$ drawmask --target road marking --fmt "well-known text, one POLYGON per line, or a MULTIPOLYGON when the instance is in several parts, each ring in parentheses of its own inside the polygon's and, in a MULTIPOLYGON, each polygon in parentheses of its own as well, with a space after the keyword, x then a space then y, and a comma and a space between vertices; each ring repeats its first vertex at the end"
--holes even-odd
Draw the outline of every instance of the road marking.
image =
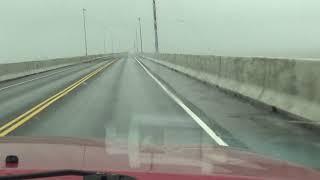
MULTIPOLYGON (((46 100, 39 104, 34 107, 28 111, 21 115, 15 119, 4 125, 5 126, 0 127, 0 132, 7 128, 7 127, 12 126, 10 125, 16 122, 27 115, 34 111, 45 104, 46 103, 50 101, 52 99, 53 99, 59 95, 62 94, 63 91, 60 92, 46 100)), ((96 70, 92 72, 85 76, 85 77, 80 79, 80 80, 73 84, 73 85, 76 84, 86 77, 90 75, 92 73, 96 71, 96 70)), ((71 88, 71 86, 70 86, 65 89, 65 90, 69 88, 71 88)))
POLYGON ((26 112, 2 126, 0 128, 0 137, 3 137, 10 133, 22 125, 27 122, 35 116, 55 102, 63 97, 73 90, 80 86, 80 85, 100 72, 114 63, 116 61, 110 61, 112 62, 103 65, 85 76, 81 78, 81 79, 54 95, 37 105, 32 108, 26 112))
POLYGON ((229 146, 226 142, 222 140, 222 138, 217 135, 206 123, 202 121, 200 117, 199 117, 188 107, 184 104, 182 100, 175 95, 170 91, 169 92, 168 88, 159 81, 137 58, 134 58, 147 73, 167 94, 170 97, 189 115, 207 134, 218 144, 222 146, 229 146))
POLYGON ((66 69, 53 73, 43 76, 28 80, 18 83, 14 84, 1 88, 0 87, 0 91, 1 91, 17 86, 28 83, 29 82, 30 82, 41 79, 51 76, 55 75, 56 74, 64 72, 73 68, 75 67, 73 66, 71 67, 66 69))

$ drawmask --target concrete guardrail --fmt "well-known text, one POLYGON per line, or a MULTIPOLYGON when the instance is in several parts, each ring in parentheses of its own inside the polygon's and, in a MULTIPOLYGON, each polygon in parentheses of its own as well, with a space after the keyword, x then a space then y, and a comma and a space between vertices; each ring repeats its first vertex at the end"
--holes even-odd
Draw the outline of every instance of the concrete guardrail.
POLYGON ((298 117, 320 123, 320 61, 310 60, 299 60, 291 59, 269 58, 245 57, 202 56, 194 55, 170 54, 145 54, 144 57, 150 60, 176 70, 213 85, 215 85, 223 89, 234 92, 243 96, 249 98, 290 114, 298 117))
POLYGON ((122 54, 106 54, 108 55, 98 54, 100 55, 95 55, 83 56, 67 58, 62 58, 49 60, 37 61, 22 62, 16 63, 0 64, 0 82, 25 76, 51 70, 67 66, 99 60, 103 58, 110 57, 119 57, 124 55, 122 54))

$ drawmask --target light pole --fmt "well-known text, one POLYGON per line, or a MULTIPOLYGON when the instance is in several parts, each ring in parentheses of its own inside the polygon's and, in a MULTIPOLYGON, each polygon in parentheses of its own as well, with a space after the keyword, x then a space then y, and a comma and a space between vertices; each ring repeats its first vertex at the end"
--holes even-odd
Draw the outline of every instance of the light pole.
MULTIPOLYGON (((107 28, 106 31, 109 33, 111 42, 111 46, 112 50, 111 48, 112 53, 114 53, 114 44, 112 32, 107 28)), ((106 41, 107 38, 105 34, 104 37, 104 44, 105 54, 106 52, 106 43, 107 39, 106 41)))
POLYGON ((139 50, 138 43, 139 45, 138 40, 138 30, 136 28, 135 32, 136 36, 136 41, 135 39, 136 43, 136 51, 138 54, 139 50))
POLYGON ((108 30, 111 40, 111 41, 112 55, 114 52, 114 45, 113 32, 112 34, 111 30, 108 30))
POLYGON ((113 36, 111 39, 112 51, 112 55, 114 52, 114 45, 113 36))
POLYGON ((142 54, 143 52, 143 45, 142 42, 143 44, 142 39, 142 33, 141 22, 141 18, 140 17, 138 18, 140 30, 140 49, 142 54))
POLYGON ((157 13, 156 4, 155 0, 153 0, 153 7, 154 23, 155 39, 155 49, 156 53, 159 53, 158 36, 158 32, 157 21, 157 13))
POLYGON ((87 56, 88 55, 87 40, 86 24, 86 18, 85 14, 86 10, 87 9, 83 8, 83 18, 84 32, 84 36, 85 50, 85 55, 87 56))
POLYGON ((106 54, 106 35, 104 35, 104 54, 106 54))

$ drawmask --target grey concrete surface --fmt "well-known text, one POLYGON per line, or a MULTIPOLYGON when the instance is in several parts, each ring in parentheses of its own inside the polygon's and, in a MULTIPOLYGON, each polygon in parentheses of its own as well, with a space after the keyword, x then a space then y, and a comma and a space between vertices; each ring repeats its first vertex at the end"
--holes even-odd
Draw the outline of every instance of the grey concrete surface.
POLYGON ((320 169, 320 139, 320 133, 315 130, 310 130, 299 124, 295 120, 259 106, 253 105, 242 99, 226 93, 213 86, 189 77, 183 74, 149 60, 143 58, 142 62, 156 75, 179 95, 185 99, 183 100, 199 114, 202 114, 202 117, 207 117, 207 123, 217 133, 221 135, 222 139, 228 143, 232 147, 236 147, 275 158, 289 161, 320 169))
POLYGON ((168 54, 147 54, 147 56, 155 57, 155 59, 149 59, 169 67, 211 84, 219 86, 224 89, 228 90, 262 103, 275 107, 280 110, 288 113, 305 120, 311 120, 308 123, 320 124, 320 94, 320 79, 317 74, 320 70, 320 61, 305 60, 283 59, 244 57, 199 56, 193 55, 168 54))
POLYGON ((76 137, 95 139, 110 139, 111 141, 124 142, 132 144, 140 142, 158 145, 173 144, 212 145, 216 144, 183 110, 170 99, 133 59, 123 59, 105 70, 104 72, 85 83, 86 84, 54 104, 44 112, 20 128, 9 135, 28 136, 53 136, 76 137))
MULTIPOLYGON (((96 139, 103 139, 107 141, 119 141, 134 146, 140 143, 155 145, 177 144, 207 146, 215 146, 216 144, 200 127, 197 123, 182 110, 146 73, 132 57, 120 60, 55 103, 9 135, 10 136, 57 136, 96 139)), ((228 143, 230 147, 254 152, 278 159, 281 159, 316 168, 320 168, 319 156, 320 142, 319 133, 302 128, 291 119, 253 105, 224 93, 218 89, 148 60, 141 60, 155 76, 173 92, 182 99, 184 103, 228 143)), ((71 69, 60 74, 45 78, 13 88, 9 91, 0 91, 0 119, 2 124, 31 108, 35 104, 64 88, 94 68, 97 64, 92 63, 78 65, 71 69)))
POLYGON ((16 63, 0 64, 0 82, 13 79, 46 71, 77 64, 82 63, 100 60, 103 58, 110 58, 115 57, 122 56, 121 52, 120 54, 110 54, 102 55, 104 54, 94 55, 90 55, 86 57, 85 56, 68 58, 62 58, 49 60, 37 61, 24 62, 16 63))
MULTIPOLYGON (((92 62, 94 63, 89 63, 81 64, 66 68, 67 70, 42 79, 40 79, 6 89, 0 91, 0 125, 2 125, 16 117, 34 106, 49 97, 60 91, 79 78, 85 75, 91 71, 98 67, 99 63, 92 62)), ((0 87, 2 88, 6 87, 29 80, 35 77, 31 76, 23 78, 14 80, 8 82, 0 83, 0 87)), ((44 76, 52 72, 47 72, 45 73, 38 74, 38 76, 44 76)))

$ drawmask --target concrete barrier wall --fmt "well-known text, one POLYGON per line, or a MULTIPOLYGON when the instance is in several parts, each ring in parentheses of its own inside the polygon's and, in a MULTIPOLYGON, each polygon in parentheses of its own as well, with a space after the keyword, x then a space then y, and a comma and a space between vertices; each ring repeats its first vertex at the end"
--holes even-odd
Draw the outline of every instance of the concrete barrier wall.
POLYGON ((285 110, 293 114, 295 114, 308 119, 320 122, 320 105, 319 107, 320 99, 320 62, 316 61, 288 60, 274 60, 266 63, 266 77, 265 81, 264 90, 260 100, 265 103, 270 104, 285 110))
POLYGON ((221 57, 220 64, 220 68, 219 81, 218 85, 224 88, 254 99, 259 99, 263 90, 265 75, 265 71, 264 66, 265 60, 261 59, 251 58, 224 57, 221 57))
POLYGON ((101 55, 92 55, 85 57, 86 56, 80 57, 62 58, 56 59, 39 61, 23 62, 18 63, 0 64, 0 81, 3 81, 17 78, 29 75, 46 71, 56 69, 58 68, 81 63, 89 62, 101 59, 105 57, 121 56, 121 54, 104 55, 100 54, 101 55))
POLYGON ((145 58, 176 70, 211 84, 263 103, 302 118, 314 121, 320 124, 320 61, 308 60, 281 59, 271 58, 241 57, 202 56, 190 55, 168 54, 144 54, 145 58))

